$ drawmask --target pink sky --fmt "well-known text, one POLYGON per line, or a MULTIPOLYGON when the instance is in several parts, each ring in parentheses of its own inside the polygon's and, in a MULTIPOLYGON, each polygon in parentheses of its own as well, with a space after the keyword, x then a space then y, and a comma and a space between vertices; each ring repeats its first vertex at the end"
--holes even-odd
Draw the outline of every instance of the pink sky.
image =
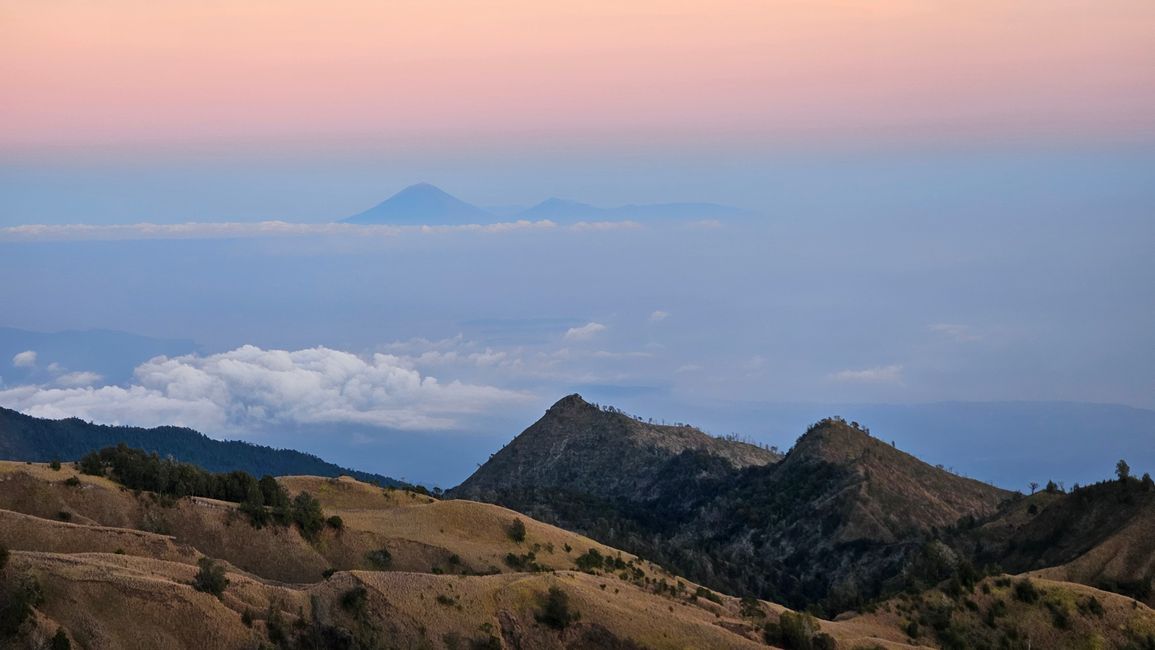
POLYGON ((421 137, 486 138, 522 133, 548 133, 564 139, 644 133, 664 137, 782 138, 913 137, 928 133, 997 139, 1008 134, 1068 138, 1149 139, 1155 132, 1155 3, 1150 0, 788 0, 681 2, 673 0, 553 2, 531 1, 203 0, 0 0, 0 146, 25 152, 55 147, 147 146, 177 142, 382 140, 421 137))

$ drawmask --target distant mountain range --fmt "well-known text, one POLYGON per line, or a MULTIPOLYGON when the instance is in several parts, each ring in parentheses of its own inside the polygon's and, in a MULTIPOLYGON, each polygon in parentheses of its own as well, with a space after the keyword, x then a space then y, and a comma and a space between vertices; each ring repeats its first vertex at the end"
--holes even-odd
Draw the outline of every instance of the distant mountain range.
POLYGON ((748 213, 738 208, 710 203, 682 203, 636 204, 605 208, 553 197, 528 208, 509 207, 489 210, 467 203, 428 183, 419 183, 405 188, 381 203, 365 211, 342 220, 345 223, 368 225, 451 225, 482 224, 513 220, 548 220, 562 222, 643 219, 705 219, 743 216, 748 213))
POLYGON ((348 475, 363 481, 386 486, 400 487, 407 484, 385 476, 344 468, 300 451, 273 448, 240 441, 219 441, 187 428, 167 426, 154 428, 97 425, 75 418, 54 420, 32 417, 0 406, 0 459, 39 462, 55 460, 73 461, 92 451, 122 443, 180 461, 195 464, 214 472, 244 471, 255 476, 311 475, 333 477, 348 475))

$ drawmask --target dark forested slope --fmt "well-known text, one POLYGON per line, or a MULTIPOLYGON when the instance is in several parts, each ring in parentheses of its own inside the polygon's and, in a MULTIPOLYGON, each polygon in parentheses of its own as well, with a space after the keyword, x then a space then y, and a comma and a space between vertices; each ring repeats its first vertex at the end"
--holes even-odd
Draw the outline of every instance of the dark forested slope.
POLYGON ((221 441, 212 439, 194 430, 180 427, 164 427, 150 428, 98 425, 75 418, 53 420, 31 417, 0 406, 0 459, 42 462, 53 460, 75 460, 90 452, 121 443, 197 465, 214 472, 244 471, 257 476, 309 475, 324 476, 348 475, 364 481, 385 485, 402 486, 401 482, 384 476, 340 467, 310 454, 288 449, 279 449, 238 441, 221 441))

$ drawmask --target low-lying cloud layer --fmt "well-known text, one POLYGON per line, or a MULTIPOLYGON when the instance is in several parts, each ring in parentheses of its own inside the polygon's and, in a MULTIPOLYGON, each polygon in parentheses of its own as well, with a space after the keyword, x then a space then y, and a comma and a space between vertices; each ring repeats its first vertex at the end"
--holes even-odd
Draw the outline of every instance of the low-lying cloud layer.
POLYGON ((481 413, 519 403, 529 398, 525 393, 454 381, 444 383, 421 373, 403 358, 380 353, 365 357, 323 347, 292 351, 270 350, 248 345, 221 354, 154 358, 138 366, 131 386, 26 385, 0 391, 0 402, 30 415, 55 418, 74 416, 99 422, 150 426, 178 424, 209 432, 245 432, 283 425, 312 424, 358 424, 405 430, 442 430, 460 428, 462 416, 481 413))
POLYGON ((637 222, 627 221, 583 222, 565 225, 548 220, 508 222, 461 225, 365 225, 342 223, 294 223, 282 221, 242 222, 195 222, 176 224, 139 223, 135 224, 35 224, 12 226, 0 228, 0 241, 98 241, 168 239, 201 239, 287 237, 348 236, 395 237, 408 234, 495 233, 564 230, 577 232, 634 229, 641 227, 637 222))

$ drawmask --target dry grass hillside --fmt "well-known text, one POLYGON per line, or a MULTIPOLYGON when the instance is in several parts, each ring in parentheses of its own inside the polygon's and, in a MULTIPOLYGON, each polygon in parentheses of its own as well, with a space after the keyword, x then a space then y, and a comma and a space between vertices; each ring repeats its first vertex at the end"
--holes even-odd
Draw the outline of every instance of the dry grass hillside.
POLYGON ((75 648, 424 648, 453 650, 614 648, 618 649, 765 648, 764 631, 784 629, 788 622, 809 621, 808 634, 830 637, 808 637, 814 648, 862 649, 932 647, 1019 648, 1027 638, 1038 648, 1114 648, 1155 639, 1155 614, 1127 598, 1076 585, 1032 579, 1039 593, 1029 602, 1013 595, 1021 578, 990 578, 965 592, 946 587, 886 602, 865 614, 843 615, 836 622, 807 619, 775 604, 715 593, 633 556, 497 506, 466 501, 442 501, 417 493, 371 486, 348 478, 286 477, 279 480, 288 491, 315 494, 326 514, 342 521, 308 542, 294 528, 271 525, 255 529, 233 504, 197 498, 170 499, 126 490, 110 480, 37 465, 0 462, 0 544, 11 552, 0 574, 0 604, 23 588, 36 595, 31 613, 14 636, 0 639, 0 648, 44 648, 60 634, 75 648), (202 562, 212 560, 228 581, 218 596, 196 589, 202 562), (524 540, 512 533, 515 519, 524 525, 524 540), (387 549, 385 564, 371 554, 387 549))
POLYGON ((934 588, 918 594, 905 594, 883 603, 861 619, 883 628, 905 630, 907 642, 952 650, 1015 649, 1045 648, 1049 650, 1141 650, 1155 646, 1155 611, 1131 598, 1078 584, 1023 576, 1003 576, 987 577, 971 587, 934 588))
POLYGON ((960 542, 976 548, 974 554, 983 561, 996 561, 1006 569, 1021 572, 1031 571, 1048 578, 1077 582, 1129 595, 1150 604, 1155 604, 1155 591, 1151 588, 1155 573, 1155 484, 1133 479, 1125 481, 1111 480, 1083 487, 1068 493, 1057 490, 1051 493, 1044 491, 1009 505, 993 517, 960 536, 960 542))
MULTIPOLYGON (((308 491, 321 501, 326 516, 341 517, 342 529, 328 529, 310 543, 292 527, 253 528, 233 504, 198 498, 168 499, 124 489, 110 480, 37 465, 3 462, 0 468, 0 544, 12 551, 2 578, 7 587, 34 579, 42 597, 18 637, 0 641, 0 647, 40 648, 61 628, 77 648, 245 648, 274 647, 457 648, 762 648, 761 628, 785 610, 769 603, 748 603, 703 589, 638 558, 498 506, 465 501, 441 501, 412 492, 374 487, 348 478, 287 477, 280 480, 290 492, 308 491), (199 559, 216 558, 230 582, 219 598, 193 589, 199 559), (559 627, 540 621, 552 586, 564 592, 572 618, 559 627), (387 548, 389 563, 374 570, 369 553, 387 548), (509 529, 516 519, 526 527, 523 541, 514 541, 509 529)), ((901 632, 863 620, 821 623, 821 629, 851 644, 861 640, 902 648, 901 632)))

